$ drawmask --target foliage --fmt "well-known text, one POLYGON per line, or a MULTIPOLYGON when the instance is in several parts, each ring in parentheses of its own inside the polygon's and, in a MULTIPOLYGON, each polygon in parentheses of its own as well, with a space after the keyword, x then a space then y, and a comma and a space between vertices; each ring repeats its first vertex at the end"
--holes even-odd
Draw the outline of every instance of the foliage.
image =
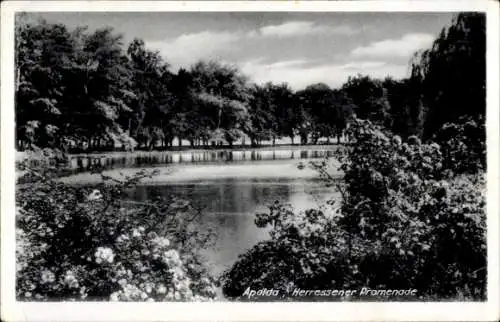
POLYGON ((134 39, 125 48, 121 36, 108 28, 90 32, 83 28, 69 29, 62 24, 28 23, 18 18, 16 26, 16 113, 18 149, 25 150, 34 146, 67 149, 110 150, 116 147, 131 149, 137 145, 143 149, 165 148, 172 146, 174 138, 190 140, 192 146, 208 146, 211 140, 225 141, 230 145, 246 135, 255 147, 265 140, 275 140, 282 137, 301 137, 301 144, 316 143, 322 138, 336 137, 338 143, 353 115, 382 125, 405 138, 415 135, 425 140, 430 140, 445 123, 455 123, 463 116, 470 116, 478 123, 485 114, 485 15, 474 13, 461 13, 456 16, 449 27, 444 29, 429 49, 416 53, 410 64, 411 78, 399 80, 387 79, 382 80, 360 75, 350 78, 339 89, 333 89, 324 84, 313 84, 294 92, 286 83, 255 85, 236 67, 213 61, 202 61, 174 73, 159 52, 149 50, 142 39, 134 39))
POLYGON ((197 254, 198 248, 208 246, 212 237, 194 231, 191 224, 198 214, 189 203, 181 200, 155 200, 145 203, 135 203, 124 199, 125 192, 149 174, 143 171, 133 176, 120 180, 103 176, 103 183, 93 187, 70 186, 46 176, 38 176, 39 180, 18 187, 16 196, 17 200, 17 296, 19 300, 104 300, 137 301, 211 300, 216 297, 216 289, 213 278, 209 276, 197 254))
POLYGON ((405 139, 412 135, 422 137, 424 123, 425 113, 419 86, 415 79, 411 79, 395 80, 391 78, 384 79, 383 85, 387 90, 387 98, 389 102, 390 108, 389 112, 391 116, 390 125, 389 127, 393 133, 400 135, 401 137, 405 139))
POLYGON ((300 116, 294 108, 296 98, 293 92, 286 83, 278 85, 267 83, 262 86, 256 85, 252 87, 251 92, 250 107, 249 111, 251 124, 245 129, 254 147, 259 142, 263 140, 274 140, 281 137, 286 136, 291 137, 292 143, 296 133, 297 126, 300 124, 300 116))
POLYGON ((443 162, 445 167, 456 173, 475 173, 480 170, 486 171, 486 135, 485 122, 481 116, 477 119, 469 117, 463 117, 455 123, 445 123, 440 130, 436 132, 432 139, 434 141, 441 145, 444 152, 443 157, 443 162))
POLYGON ((348 131, 356 144, 339 154, 345 182, 334 181, 328 172, 328 162, 311 164, 330 183, 336 185, 342 194, 341 207, 295 212, 289 207, 278 204, 271 206, 269 214, 257 214, 256 223, 259 227, 271 226, 270 240, 260 243, 242 255, 234 266, 226 272, 223 281, 223 294, 232 297, 240 297, 247 287, 279 289, 286 293, 295 287, 306 289, 358 289, 362 287, 398 289, 414 288, 418 290, 418 299, 484 299, 486 288, 486 243, 485 186, 483 174, 458 175, 444 168, 442 147, 435 143, 423 145, 417 137, 410 137, 406 142, 367 121, 355 120, 348 131))
POLYGON ((429 49, 417 53, 411 65, 412 71, 412 79, 419 84, 418 88, 423 97, 427 112, 424 131, 424 138, 429 138, 447 122, 456 122, 460 117, 465 115, 475 118, 485 116, 486 106, 486 18, 483 13, 469 13, 457 14, 449 27, 443 28, 440 34, 429 49))
POLYGON ((380 124, 388 126, 390 125, 390 119, 389 112, 390 108, 388 98, 388 93, 382 82, 380 80, 372 79, 368 76, 363 76, 359 75, 356 77, 349 77, 348 81, 341 87, 353 101, 356 108, 355 110, 356 116, 362 119, 369 119, 380 124))
POLYGON ((308 86, 302 91, 297 92, 301 107, 307 116, 308 124, 303 124, 307 128, 307 132, 311 133, 311 139, 315 145, 321 137, 329 138, 337 135, 337 142, 339 142, 339 138, 344 131, 350 118, 354 112, 355 107, 352 100, 344 90, 332 90, 326 85, 321 83, 308 86))
POLYGON ((123 115, 121 119, 122 126, 128 129, 129 134, 135 137, 140 145, 151 149, 157 141, 161 141, 167 138, 174 139, 170 132, 163 131, 164 123, 172 116, 174 101, 169 89, 172 76, 168 69, 168 64, 164 62, 159 53, 151 51, 146 49, 144 41, 139 39, 134 39, 128 46, 127 53, 130 58, 131 79, 133 90, 133 94, 136 99, 133 103, 132 111, 123 115))

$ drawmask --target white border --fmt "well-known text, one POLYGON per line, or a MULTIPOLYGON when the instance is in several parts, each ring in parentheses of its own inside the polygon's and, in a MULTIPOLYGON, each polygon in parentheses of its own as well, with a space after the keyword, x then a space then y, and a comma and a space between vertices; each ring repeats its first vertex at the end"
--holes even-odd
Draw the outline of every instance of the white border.
POLYGON ((500 319, 499 302, 499 234, 499 163, 498 149, 500 144, 498 123, 500 118, 499 111, 499 10, 497 1, 342 1, 338 2, 316 1, 211 1, 173 1, 167 2, 141 1, 13 1, 2 3, 1 22, 1 200, 1 319, 7 321, 146 321, 154 320, 177 321, 257 321, 345 321, 404 320, 435 321, 439 320, 458 321, 494 321, 500 319), (487 119, 488 173, 487 191, 488 201, 488 301, 483 303, 260 303, 66 303, 49 304, 16 302, 14 290, 15 281, 14 222, 15 215, 14 180, 14 167, 15 151, 12 137, 14 132, 14 45, 14 13, 19 11, 176 11, 348 11, 353 12, 366 11, 391 12, 428 11, 482 11, 487 13, 487 119))

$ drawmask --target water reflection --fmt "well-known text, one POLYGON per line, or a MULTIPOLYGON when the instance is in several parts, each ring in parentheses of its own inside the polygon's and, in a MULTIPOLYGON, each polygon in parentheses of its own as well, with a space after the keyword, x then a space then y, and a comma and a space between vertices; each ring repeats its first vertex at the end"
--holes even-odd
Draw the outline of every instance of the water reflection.
POLYGON ((293 150, 272 149, 268 150, 245 150, 199 151, 177 152, 137 152, 130 154, 123 154, 117 153, 99 156, 95 155, 91 156, 77 155, 72 157, 71 164, 71 168, 83 171, 87 170, 94 166, 101 166, 107 168, 141 167, 146 165, 196 163, 215 163, 272 160, 305 159, 333 157, 335 153, 333 149, 315 150, 310 149, 300 150, 293 150))

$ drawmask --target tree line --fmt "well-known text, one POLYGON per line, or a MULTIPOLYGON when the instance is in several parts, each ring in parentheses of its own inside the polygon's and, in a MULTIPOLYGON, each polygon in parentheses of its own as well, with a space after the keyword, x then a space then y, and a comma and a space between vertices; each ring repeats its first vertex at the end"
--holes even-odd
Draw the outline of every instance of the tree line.
POLYGON ((172 146, 175 138, 189 141, 192 147, 208 146, 214 142, 225 141, 231 146, 242 137, 248 137, 252 146, 258 146, 264 141, 275 141, 280 138, 289 137, 293 143, 316 144, 320 138, 336 138, 338 143, 352 117, 370 120, 403 137, 415 135, 425 140, 431 138, 444 124, 457 121, 465 116, 480 120, 485 116, 485 16, 477 13, 460 13, 455 16, 449 27, 444 27, 430 48, 417 52, 409 63, 410 76, 400 80, 390 78, 380 79, 359 75, 351 77, 340 88, 332 88, 323 83, 309 85, 303 90, 293 91, 287 83, 256 85, 235 66, 212 61, 201 61, 174 73, 159 52, 147 49, 143 40, 137 39, 124 45, 123 37, 108 27, 89 32, 85 26, 70 30, 64 25, 44 22, 29 23, 18 17, 16 28, 15 56, 16 60, 15 90, 16 98, 16 146, 21 150, 35 146, 42 147, 85 148, 89 150, 113 149, 117 145, 132 147, 135 141, 140 148, 153 149, 159 144, 163 149, 172 146), (300 142, 293 142, 296 136, 300 136, 300 142))

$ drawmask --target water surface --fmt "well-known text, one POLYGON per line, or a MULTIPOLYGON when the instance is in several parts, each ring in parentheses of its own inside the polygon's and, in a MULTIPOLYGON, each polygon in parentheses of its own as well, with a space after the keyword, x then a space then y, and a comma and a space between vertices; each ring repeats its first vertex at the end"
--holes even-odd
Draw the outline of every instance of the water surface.
MULTIPOLYGON (((153 197, 161 197, 168 199, 173 196, 188 200, 203 208, 202 215, 196 223, 196 228, 203 232, 212 229, 215 233, 215 247, 204 250, 203 254, 211 272, 216 275, 228 268, 237 260, 238 256, 257 243, 268 238, 268 231, 255 226, 254 221, 256 212, 265 212, 271 204, 277 201, 290 204, 298 211, 321 207, 327 199, 338 198, 333 188, 327 187, 315 171, 309 168, 299 169, 298 164, 302 162, 316 159, 305 158, 309 160, 287 159, 271 159, 240 162, 234 161, 221 163, 199 162, 182 164, 178 163, 145 167, 146 169, 159 171, 157 175, 144 181, 130 192, 130 197, 137 201, 144 201, 153 197)), ((78 184, 93 183, 100 179, 98 175, 87 173, 81 173, 62 179, 69 183, 78 184)), ((122 169, 111 169, 104 172, 108 175, 119 178, 140 171, 137 167, 122 169)), ((331 174, 340 178, 340 174, 335 171, 331 174)), ((319 154, 310 153, 314 156, 319 154)))

